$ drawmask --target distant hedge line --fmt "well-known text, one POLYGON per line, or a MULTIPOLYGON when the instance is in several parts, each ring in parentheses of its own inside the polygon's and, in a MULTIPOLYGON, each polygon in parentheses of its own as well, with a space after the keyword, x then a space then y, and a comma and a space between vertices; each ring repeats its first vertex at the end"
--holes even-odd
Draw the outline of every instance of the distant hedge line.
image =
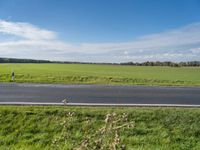
POLYGON ((74 64, 100 64, 117 65, 124 65, 141 66, 168 66, 175 67, 188 66, 192 66, 196 67, 200 66, 200 61, 196 61, 180 62, 173 62, 167 61, 163 62, 157 61, 156 62, 148 61, 139 63, 137 62, 132 62, 116 63, 100 63, 84 62, 78 62, 62 61, 58 61, 42 60, 26 59, 9 58, 0 58, 0 63, 57 63, 74 64))
POLYGON ((39 60, 27 59, 23 59, 9 58, 0 58, 0 63, 51 63, 51 61, 45 60, 39 60))
POLYGON ((174 67, 189 66, 198 66, 196 67, 200 66, 200 61, 196 61, 182 62, 177 62, 179 63, 173 62, 169 62, 171 61, 166 62, 162 62, 156 61, 158 62, 154 62, 146 61, 148 62, 136 63, 132 62, 120 63, 122 65, 126 65, 141 66, 169 66, 174 67))

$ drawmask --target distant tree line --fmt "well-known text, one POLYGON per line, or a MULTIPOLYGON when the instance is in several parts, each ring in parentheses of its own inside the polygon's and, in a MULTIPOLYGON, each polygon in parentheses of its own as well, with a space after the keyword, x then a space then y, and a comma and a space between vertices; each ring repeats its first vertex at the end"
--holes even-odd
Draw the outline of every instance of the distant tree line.
POLYGON ((116 63, 101 63, 85 62, 78 62, 62 61, 58 61, 42 60, 26 59, 10 58, 0 58, 0 63, 55 63, 72 64, 99 64, 116 65, 123 65, 140 66, 164 66, 177 67, 188 66, 192 66, 196 67, 200 66, 200 61, 196 61, 180 62, 173 62, 167 61, 163 62, 157 61, 156 62, 148 61, 139 63, 137 62, 132 62, 116 63))
POLYGON ((47 60, 40 60, 28 59, 24 59, 10 58, 0 58, 0 63, 51 63, 51 61, 47 60))
POLYGON ((0 63, 52 63, 67 64, 106 64, 111 65, 109 64, 115 65, 119 65, 119 63, 103 63, 87 62, 83 62, 67 61, 56 61, 44 60, 28 59, 11 58, 0 58, 0 63))
POLYGON ((180 62, 173 62, 167 61, 163 62, 157 61, 155 62, 149 61, 145 62, 139 63, 130 62, 120 63, 122 65, 126 65, 141 66, 166 66, 175 67, 190 66, 195 66, 193 67, 197 66, 200 66, 200 61, 196 61, 180 62))

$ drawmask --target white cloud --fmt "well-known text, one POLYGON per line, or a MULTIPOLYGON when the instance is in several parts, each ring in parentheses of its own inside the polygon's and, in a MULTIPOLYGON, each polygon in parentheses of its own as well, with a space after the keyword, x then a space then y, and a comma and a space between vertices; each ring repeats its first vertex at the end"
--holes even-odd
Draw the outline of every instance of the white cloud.
POLYGON ((193 54, 200 54, 200 47, 196 47, 198 48, 192 48, 191 51, 193 54))
POLYGON ((65 42, 58 40, 57 35, 55 32, 40 28, 28 23, 18 22, 11 22, 0 20, 0 36, 4 36, 5 33, 12 36, 16 36, 19 38, 16 40, 8 40, 0 42, 0 57, 16 57, 23 58, 46 59, 56 60, 77 61, 84 61, 107 62, 137 61, 166 61, 164 60, 173 61, 200 60, 200 52, 200 23, 196 23, 192 24, 179 28, 155 34, 143 36, 131 42, 107 43, 71 43, 65 42))
POLYGON ((44 40, 55 39, 56 37, 56 33, 54 32, 43 29, 41 29, 35 26, 28 23, 18 22, 10 22, 2 20, 0 20, 0 33, 8 34, 18 36, 26 39, 37 40, 44 40))

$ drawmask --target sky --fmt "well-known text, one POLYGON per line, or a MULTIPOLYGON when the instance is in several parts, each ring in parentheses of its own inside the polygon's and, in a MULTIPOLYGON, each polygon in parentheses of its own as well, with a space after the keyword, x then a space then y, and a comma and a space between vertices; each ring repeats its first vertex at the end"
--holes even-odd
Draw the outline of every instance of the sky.
POLYGON ((157 61, 172 61, 176 62, 185 61, 200 61, 200 0, 0 0, 0 57, 21 58, 41 59, 61 61, 101 62, 116 62, 114 63, 134 61, 132 62, 157 61))

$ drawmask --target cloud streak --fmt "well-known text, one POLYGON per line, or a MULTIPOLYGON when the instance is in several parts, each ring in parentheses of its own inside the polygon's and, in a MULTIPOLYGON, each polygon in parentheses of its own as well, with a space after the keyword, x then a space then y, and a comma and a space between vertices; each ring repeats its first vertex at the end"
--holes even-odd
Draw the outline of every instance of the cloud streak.
POLYGON ((181 61, 200 60, 200 23, 196 23, 188 25, 175 29, 166 31, 159 33, 148 35, 141 37, 131 42, 105 43, 72 43, 61 41, 57 38, 57 33, 49 30, 43 29, 28 23, 18 22, 9 22, 0 20, 0 36, 5 36, 5 34, 18 37, 18 40, 8 40, 0 42, 0 57, 16 57, 23 58, 46 59, 56 60, 75 61, 83 61, 106 62, 113 62, 136 61, 140 62, 143 61, 181 61))
POLYGON ((44 40, 55 39, 56 37, 56 33, 54 32, 39 28, 33 25, 28 23, 18 22, 11 22, 0 20, 0 33, 13 35, 27 39, 34 40, 44 40))

